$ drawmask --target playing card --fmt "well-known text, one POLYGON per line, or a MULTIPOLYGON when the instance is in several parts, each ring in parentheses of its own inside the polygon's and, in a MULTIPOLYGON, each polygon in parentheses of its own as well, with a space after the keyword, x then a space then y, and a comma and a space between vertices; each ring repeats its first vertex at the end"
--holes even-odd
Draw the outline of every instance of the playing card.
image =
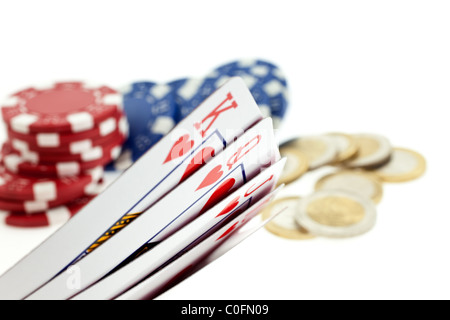
POLYGON ((138 217, 135 222, 129 225, 94 251, 73 265, 80 271, 78 286, 67 286, 67 282, 74 277, 71 272, 63 272, 29 297, 31 299, 67 299, 99 280, 143 245, 147 243, 158 243, 211 207, 223 198, 229 193, 238 188, 257 175, 263 168, 271 165, 280 159, 278 148, 273 134, 272 120, 268 118, 259 122, 189 178, 138 217))
POLYGON ((150 276, 140 283, 115 299, 123 300, 153 299, 159 295, 198 271, 230 250, 262 227, 283 210, 245 230, 239 230, 247 223, 273 200, 278 190, 278 189, 266 196, 249 209, 233 219, 224 226, 180 257, 165 267, 150 276))
POLYGON ((117 271, 103 279, 79 294, 74 298, 79 300, 92 299, 112 299, 129 288, 136 284, 158 268, 160 268, 165 264, 188 251, 222 226, 224 222, 238 215, 251 207, 262 198, 274 190, 285 163, 285 159, 282 160, 262 172, 257 176, 236 191, 232 193, 212 208, 159 244, 148 252, 138 257, 117 271))
POLYGON ((84 208, 73 218, 0 278, 0 299, 22 299, 43 285, 76 261, 94 249, 99 248, 99 240, 109 231, 107 238, 123 229, 115 227, 126 221, 135 219, 139 214, 172 189, 182 180, 201 166, 203 155, 207 155, 211 148, 198 155, 204 148, 212 147, 217 155, 229 142, 233 142, 236 136, 262 118, 261 114, 251 94, 241 79, 233 78, 208 98, 173 130, 136 162, 102 193, 84 208), (191 163, 193 159, 200 159, 200 163, 191 163))

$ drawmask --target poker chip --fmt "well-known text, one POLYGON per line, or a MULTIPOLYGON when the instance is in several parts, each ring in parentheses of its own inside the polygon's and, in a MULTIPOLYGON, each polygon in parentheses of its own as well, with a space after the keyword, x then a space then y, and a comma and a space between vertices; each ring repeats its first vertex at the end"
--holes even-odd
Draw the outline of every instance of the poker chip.
POLYGON ((14 94, 6 101, 2 104, 2 111, 3 119, 11 130, 25 134, 32 133, 55 132, 77 133, 82 131, 91 130, 102 121, 107 119, 114 115, 122 109, 122 96, 115 90, 106 86, 94 86, 81 82, 58 82, 52 85, 28 88, 14 94))
POLYGON ((238 76, 241 77, 249 88, 256 102, 261 109, 264 115, 272 117, 274 121, 274 127, 278 128, 287 111, 288 101, 288 92, 287 83, 285 77, 279 68, 270 62, 256 59, 251 59, 247 60, 241 60, 229 63, 216 68, 211 75, 226 77, 238 76))
POLYGON ((58 199, 75 198, 83 195, 86 188, 94 181, 98 181, 103 174, 103 168, 96 168, 84 174, 75 176, 60 178, 39 178, 11 173, 6 171, 4 167, 0 165, 0 198, 7 200, 17 200, 22 201, 27 200, 50 201, 54 201, 58 199))
POLYGON ((96 147, 116 143, 123 144, 128 136, 128 127, 127 122, 123 122, 123 124, 114 132, 106 136, 94 139, 75 140, 58 147, 41 147, 32 143, 20 140, 16 138, 10 140, 12 148, 25 154, 37 154, 35 153, 44 154, 48 153, 65 154, 69 155, 72 154, 81 154, 89 151, 96 147))
POLYGON ((273 117, 275 128, 279 127, 281 121, 284 117, 287 110, 288 100, 288 92, 286 80, 280 69, 273 64, 269 62, 261 60, 240 60, 222 65, 203 78, 191 79, 182 78, 171 82, 169 84, 175 96, 175 100, 177 107, 177 113, 176 120, 180 121, 188 115, 211 94, 230 78, 236 76, 241 77, 251 92, 262 113, 266 117, 273 117))
MULTIPOLYGON (((20 212, 30 214, 40 213, 47 210, 66 204, 66 203, 75 201, 77 199, 72 194, 68 194, 64 197, 58 197, 55 201, 33 200, 24 200, 26 201, 0 199, 0 210, 10 212, 20 212)), ((97 195, 102 192, 105 186, 101 178, 100 182, 94 181, 86 186, 83 191, 82 197, 91 197, 97 195)))
POLYGON ((0 161, 0 210, 6 213, 5 224, 15 226, 32 227, 53 225, 55 221, 64 222, 102 190, 104 186, 101 182, 106 165, 119 157, 122 147, 129 135, 129 123, 122 106, 122 94, 115 90, 105 86, 94 86, 80 82, 58 82, 52 85, 29 88, 13 94, 2 106, 2 115, 7 129, 8 139, 2 146, 0 161))
POLYGON ((96 196, 84 196, 73 201, 65 205, 60 206, 37 213, 29 214, 21 212, 0 212, 0 216, 4 217, 4 223, 9 226, 16 227, 34 228, 39 227, 46 227, 50 226, 61 225, 65 223, 91 201, 96 196))
POLYGON ((104 166, 116 159, 117 159, 121 152, 122 140, 121 142, 112 144, 97 150, 101 151, 99 158, 97 154, 95 154, 94 160, 86 159, 89 161, 66 161, 50 163, 33 162, 25 159, 17 152, 9 148, 7 143, 4 144, 2 150, 2 163, 8 171, 15 174, 28 175, 39 177, 69 177, 83 174, 86 171, 100 166, 104 166))
POLYGON ((210 95, 223 84, 224 80, 219 74, 214 76, 208 76, 204 78, 184 79, 180 79, 173 81, 168 84, 172 90, 176 105, 176 121, 178 122, 186 117, 210 95))
POLYGON ((101 145, 95 146, 80 153, 70 154, 72 153, 58 153, 46 152, 46 153, 31 151, 18 150, 12 147, 10 143, 7 143, 6 149, 12 150, 20 155, 21 159, 34 163, 49 163, 70 162, 74 161, 79 162, 87 162, 101 159, 109 152, 112 146, 122 143, 120 142, 125 140, 120 138, 119 142, 114 142, 107 145, 101 145))
POLYGON ((151 82, 136 82, 131 85, 123 95, 123 101, 124 111, 128 120, 131 125, 129 131, 129 136, 123 148, 131 158, 131 162, 135 161, 139 158, 150 148, 155 144, 173 128, 176 124, 176 113, 177 111, 175 99, 171 86, 167 84, 159 84, 151 82))
POLYGON ((132 159, 132 154, 130 150, 126 149, 124 150, 122 150, 122 151, 118 158, 114 161, 113 161, 106 166, 105 167, 105 171, 109 172, 120 171, 124 171, 127 169, 134 163, 132 159))
POLYGON ((150 81, 133 82, 123 90, 123 105, 124 111, 130 124, 130 133, 119 159, 111 163, 105 168, 109 171, 125 170, 172 129, 175 125, 186 117, 209 96, 229 79, 235 76, 241 77, 249 88, 258 105, 264 117, 269 117, 273 119, 275 128, 279 127, 281 121, 285 115, 288 103, 288 92, 286 79, 279 68, 270 62, 259 60, 241 60, 229 63, 217 68, 202 78, 181 78, 163 84, 150 81))
POLYGON ((123 113, 117 113, 117 114, 104 120, 93 128, 93 129, 77 133, 62 133, 58 132, 44 133, 33 133, 25 134, 18 132, 16 132, 8 128, 8 136, 10 140, 16 140, 26 142, 26 145, 34 146, 37 148, 41 148, 44 150, 58 149, 66 146, 66 145, 81 141, 98 139, 104 137, 108 137, 114 134, 121 128, 128 126, 124 122, 128 121, 123 113))

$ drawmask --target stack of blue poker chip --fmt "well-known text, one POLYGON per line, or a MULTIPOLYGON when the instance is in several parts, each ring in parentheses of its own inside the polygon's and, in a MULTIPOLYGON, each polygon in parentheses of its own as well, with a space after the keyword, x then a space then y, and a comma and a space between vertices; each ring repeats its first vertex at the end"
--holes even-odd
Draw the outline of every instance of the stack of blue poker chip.
POLYGON ((135 82, 123 94, 123 102, 124 110, 130 127, 129 132, 129 136, 123 147, 122 153, 118 160, 107 166, 108 170, 126 169, 171 130, 176 124, 176 118, 177 108, 174 95, 171 87, 166 84, 159 84, 152 82, 135 82))
POLYGON ((209 96, 218 88, 216 77, 206 77, 202 79, 181 79, 173 81, 167 84, 172 88, 177 107, 177 112, 176 121, 178 122, 182 120, 186 117, 209 96))
POLYGON ((278 128, 285 115, 288 104, 288 92, 286 79, 279 68, 270 62, 259 60, 241 60, 228 63, 217 68, 205 77, 200 79, 183 78, 164 84, 159 84, 152 82, 135 82, 124 93, 124 108, 130 127, 129 138, 124 146, 124 150, 118 160, 108 166, 108 170, 122 170, 128 167, 154 145, 178 123, 186 117, 209 96, 230 78, 236 76, 241 77, 249 88, 264 117, 272 117, 275 128, 278 128))
POLYGON ((269 116, 273 118, 276 129, 286 114, 288 103, 288 94, 287 81, 279 68, 273 64, 269 62, 261 60, 241 60, 223 65, 215 69, 215 73, 231 77, 236 76, 243 78, 264 115, 269 116))

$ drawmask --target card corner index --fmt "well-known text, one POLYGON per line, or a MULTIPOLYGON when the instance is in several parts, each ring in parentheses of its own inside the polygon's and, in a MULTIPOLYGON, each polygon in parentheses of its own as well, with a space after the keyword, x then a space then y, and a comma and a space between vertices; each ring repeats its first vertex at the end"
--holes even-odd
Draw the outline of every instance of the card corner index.
POLYGON ((233 76, 219 88, 225 91, 235 92, 236 98, 237 100, 241 100, 253 107, 257 110, 259 115, 262 120, 263 117, 261 111, 260 111, 255 99, 250 91, 250 89, 242 78, 238 76, 233 76))

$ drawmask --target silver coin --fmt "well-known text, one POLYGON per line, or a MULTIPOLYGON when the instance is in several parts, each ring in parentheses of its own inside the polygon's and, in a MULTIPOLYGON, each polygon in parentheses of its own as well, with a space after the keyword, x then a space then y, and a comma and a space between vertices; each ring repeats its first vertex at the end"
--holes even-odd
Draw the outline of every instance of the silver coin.
POLYGON ((309 234, 307 230, 298 225, 295 219, 295 216, 297 208, 297 204, 300 198, 301 197, 285 197, 272 202, 262 213, 263 220, 269 217, 275 212, 279 212, 278 211, 283 208, 287 208, 285 210, 268 223, 266 224, 265 228, 272 233, 280 237, 291 239, 302 240, 306 240, 315 238, 313 235, 309 234))
POLYGON ((334 132, 336 133, 330 133, 326 135, 331 137, 336 145, 337 149, 337 155, 333 163, 338 164, 344 161, 346 161, 355 156, 358 150, 357 144, 355 139, 350 135, 343 133, 334 132))
POLYGON ((370 199, 362 196, 345 191, 335 190, 321 190, 299 201, 297 213, 295 217, 297 222, 314 235, 326 237, 339 238, 354 237, 365 233, 369 231, 375 226, 376 220, 376 210, 374 202, 370 199))
POLYGON ((312 135, 310 136, 306 136, 290 140, 282 145, 281 147, 291 147, 296 149, 305 155, 308 160, 310 170, 316 169, 325 165, 332 163, 335 159, 338 152, 337 146, 334 140, 330 137, 326 135, 312 135))
POLYGON ((352 135, 355 139, 358 146, 358 152, 356 156, 350 160, 344 163, 345 166, 351 168, 367 168, 379 166, 387 162, 392 154, 392 147, 390 141, 385 137, 380 135, 374 134, 356 134, 352 135))
POLYGON ((373 200, 375 203, 379 203, 383 195, 383 187, 378 177, 374 174, 365 171, 349 170, 343 170, 329 174, 323 177, 317 182, 315 187, 316 191, 321 190, 341 190, 351 192, 373 200))
POLYGON ((372 172, 386 182, 403 182, 412 180, 418 178, 423 175, 426 169, 426 161, 424 157, 420 154, 412 150, 403 148, 394 148, 392 156, 389 162, 385 165, 373 171, 372 172))
POLYGON ((286 157, 286 163, 281 176, 278 181, 278 185, 291 183, 299 179, 302 175, 308 171, 309 167, 308 160, 305 155, 296 149, 294 148, 284 147, 280 149, 280 153, 282 157, 286 157))

